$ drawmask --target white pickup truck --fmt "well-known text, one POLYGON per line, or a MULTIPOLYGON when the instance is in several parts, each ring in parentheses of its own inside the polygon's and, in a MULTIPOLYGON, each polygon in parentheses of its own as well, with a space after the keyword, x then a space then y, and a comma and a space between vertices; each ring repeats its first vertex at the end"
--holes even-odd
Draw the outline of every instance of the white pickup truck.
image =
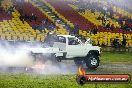
POLYGON ((31 51, 31 54, 35 56, 36 55, 43 55, 43 57, 44 58, 45 56, 44 55, 48 55, 51 54, 51 55, 56 61, 67 60, 74 60, 75 64, 77 65, 81 65, 86 64, 87 67, 91 69, 94 69, 98 67, 99 65, 100 59, 99 61, 100 51, 100 47, 96 46, 94 46, 91 44, 90 43, 90 39, 89 39, 84 43, 78 38, 74 36, 68 35, 57 35, 57 38, 55 42, 54 42, 52 47, 44 48, 33 48, 27 49, 31 51))

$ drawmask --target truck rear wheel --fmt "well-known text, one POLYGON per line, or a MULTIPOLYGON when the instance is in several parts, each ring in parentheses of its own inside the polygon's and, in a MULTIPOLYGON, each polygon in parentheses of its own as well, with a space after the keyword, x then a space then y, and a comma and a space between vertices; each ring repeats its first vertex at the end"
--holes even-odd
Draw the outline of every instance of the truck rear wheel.
POLYGON ((50 61, 51 61, 53 65, 59 65, 59 63, 55 55, 53 54, 51 54, 50 61))
POLYGON ((99 57, 95 55, 89 55, 91 56, 87 56, 85 60, 86 66, 90 69, 96 69, 99 65, 99 61, 100 63, 99 58, 99 57))

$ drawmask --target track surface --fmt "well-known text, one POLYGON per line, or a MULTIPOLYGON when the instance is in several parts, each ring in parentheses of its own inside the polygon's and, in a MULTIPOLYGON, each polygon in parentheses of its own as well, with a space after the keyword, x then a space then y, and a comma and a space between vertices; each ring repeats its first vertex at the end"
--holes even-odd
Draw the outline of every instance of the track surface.
MULTIPOLYGON (((91 70, 87 68, 86 69, 84 65, 84 67, 87 73, 92 74, 102 74, 115 73, 132 73, 132 63, 101 63, 97 69, 95 70, 91 70)), ((73 67, 71 66, 73 68, 70 68, 71 67, 69 65, 72 65, 70 64, 68 65, 69 67, 73 73, 74 72, 78 72, 77 71, 78 68, 72 63, 73 66, 75 66, 74 70, 73 67)))
POLYGON ((104 74, 113 73, 132 73, 132 64, 120 63, 116 64, 118 63, 114 64, 116 63, 112 64, 112 63, 107 64, 109 63, 105 64, 107 63, 103 64, 101 64, 96 71, 94 71, 88 72, 88 69, 87 72, 90 73, 99 73, 103 74, 104 72, 104 74))
MULTIPOLYGON (((76 74, 78 72, 78 68, 76 66, 73 62, 60 62, 60 65, 58 66, 51 65, 43 68, 41 69, 37 69, 37 68, 30 70, 31 69, 21 68, 0 68, 0 72, 2 73, 4 72, 19 73, 31 73, 35 74, 33 73, 37 74, 35 73, 40 74, 76 74)), ((84 67, 84 68, 88 74, 101 74, 116 73, 132 73, 132 63, 126 64, 128 63, 101 63, 99 67, 95 70, 89 70, 89 69, 84 67)))

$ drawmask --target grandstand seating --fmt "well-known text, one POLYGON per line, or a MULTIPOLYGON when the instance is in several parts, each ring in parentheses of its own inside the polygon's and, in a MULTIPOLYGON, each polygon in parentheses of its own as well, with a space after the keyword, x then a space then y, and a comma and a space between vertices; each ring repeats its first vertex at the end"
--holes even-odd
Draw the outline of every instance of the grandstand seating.
MULTIPOLYGON (((56 29, 54 29, 54 32, 57 34, 65 34, 63 35, 68 34, 69 34, 65 28, 64 29, 63 25, 59 24, 57 22, 55 23, 58 28, 58 30, 56 29)), ((44 14, 52 21, 55 22, 57 20, 55 20, 47 14, 45 10, 44 10, 33 2, 31 0, 31 2, 34 6, 35 7, 37 8, 44 14)), ((44 3, 43 1, 42 3, 44 3)), ((54 12, 54 11, 53 10, 53 12, 54 12)))
POLYGON ((9 15, 6 13, 2 11, 1 13, 0 11, 0 21, 5 20, 11 20, 12 19, 11 15, 9 15))
MULTIPOLYGON (((18 11, 21 9, 23 10, 24 15, 31 16, 32 13, 36 15, 37 17, 36 23, 35 21, 29 22, 31 21, 26 21, 32 26, 34 26, 36 24, 41 24, 44 19, 46 18, 45 14, 42 13, 39 9, 34 7, 30 2, 25 2, 22 0, 21 2, 17 2, 16 4, 16 0, 11 0, 14 2, 15 6, 18 11)), ((51 22, 50 19, 49 22, 51 22)))
POLYGON ((46 3, 48 2, 44 0, 40 0, 47 5, 49 8, 50 6, 50 8, 52 11, 54 13, 59 17, 65 21, 69 26, 70 24, 70 27, 74 27, 73 23, 72 23, 65 18, 64 16, 57 12, 53 6, 48 3, 46 3))
MULTIPOLYGON (((97 26, 102 26, 102 21, 101 20, 97 20, 97 19, 100 14, 101 17, 105 15, 101 14, 101 12, 97 12, 97 11, 94 13, 93 14, 90 10, 86 10, 85 13, 78 13, 83 16, 91 22, 95 24, 97 26)), ((113 22, 112 19, 108 18, 107 19, 110 23, 110 25, 114 24, 115 27, 119 27, 121 25, 117 24, 114 20, 113 22)), ((75 6, 70 4, 71 7, 75 9, 77 9, 79 8, 75 6)), ((106 22, 106 24, 107 24, 107 23, 106 22)))
POLYGON ((10 7, 13 6, 11 1, 9 0, 2 0, 1 2, 1 6, 6 13, 10 7))
MULTIPOLYGON (((0 36, 1 40, 16 41, 33 41, 44 42, 44 40, 47 35, 47 34, 49 31, 48 29, 44 29, 41 31, 37 29, 35 31, 32 26, 36 24, 40 24, 47 16, 49 18, 50 22, 54 22, 55 20, 49 15, 39 6, 34 3, 33 4, 33 0, 31 0, 28 2, 24 2, 24 1, 17 3, 13 2, 16 0, 12 0, 12 2, 17 5, 15 5, 16 9, 15 10, 12 14, 12 16, 2 11, 2 13, 0 13, 0 36), (18 11, 21 7, 26 15, 31 15, 31 13, 35 13, 33 14, 37 15, 38 19, 36 22, 24 21, 24 24, 19 18, 20 14, 18 11)), ((114 31, 109 30, 105 30, 101 25, 101 22, 97 20, 96 19, 100 12, 95 12, 95 14, 91 13, 88 9, 86 12, 86 14, 79 13, 73 9, 77 8, 76 6, 72 6, 68 4, 70 3, 64 2, 62 3, 63 0, 42 0, 45 4, 51 8, 53 12, 57 14, 57 16, 62 17, 63 20, 68 24, 73 27, 74 26, 72 25, 77 23, 80 27, 79 34, 87 38, 89 38, 90 37, 93 42, 94 40, 95 45, 102 45, 111 46, 113 41, 117 36, 120 44, 123 40, 123 35, 125 36, 127 40, 127 44, 126 45, 127 47, 132 46, 132 33, 128 31, 125 31, 117 27, 120 25, 118 25, 113 21, 110 22, 113 24, 115 24, 117 28, 114 29, 114 31), (89 32, 89 29, 96 28, 94 27, 98 26, 98 30, 97 34, 93 34, 89 32), (60 4, 61 2, 61 6, 60 4)), ((53 31, 57 34, 69 34, 68 32, 61 24, 55 23, 57 27, 53 31)), ((127 23, 127 25, 131 28, 132 28, 132 24, 131 23, 127 23)), ((115 13, 115 17, 116 16, 119 14, 115 13)), ((123 14, 124 13, 120 13, 119 15, 123 14)), ((111 20, 111 18, 109 19, 111 20)))
POLYGON ((95 27, 95 25, 90 22, 79 14, 69 6, 68 7, 68 3, 58 0, 53 1, 49 0, 45 0, 52 5, 55 9, 56 10, 67 19, 72 23, 74 24, 78 24, 80 27, 80 29, 84 30, 88 30, 87 29, 95 27))
POLYGON ((0 23, 0 32, 1 40, 7 40, 12 41, 10 40, 17 41, 33 41, 34 39, 38 39, 38 36, 41 37, 39 41, 44 42, 44 40, 45 36, 43 35, 44 34, 39 32, 39 34, 37 29, 36 31, 33 29, 32 28, 25 20, 24 25, 21 20, 20 22, 19 15, 20 15, 18 11, 16 9, 15 12, 12 13, 13 17, 12 20, 4 20, 1 22, 0 23))

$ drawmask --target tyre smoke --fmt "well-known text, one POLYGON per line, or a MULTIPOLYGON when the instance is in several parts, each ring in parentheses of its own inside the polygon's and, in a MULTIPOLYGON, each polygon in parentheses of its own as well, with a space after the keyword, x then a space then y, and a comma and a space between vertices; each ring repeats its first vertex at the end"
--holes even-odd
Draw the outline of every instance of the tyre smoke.
MULTIPOLYGON (((13 73, 20 72, 34 73, 41 74, 69 74, 77 72, 72 70, 76 68, 76 67, 73 63, 69 62, 65 63, 66 62, 53 62, 49 57, 48 59, 46 55, 46 59, 44 56, 42 59, 35 58, 38 60, 36 61, 34 61, 34 57, 32 55, 31 57, 30 51, 26 50, 26 48, 31 48, 29 47, 38 48, 42 48, 42 46, 40 44, 36 44, 36 46, 31 46, 27 44, 19 44, 14 46, 13 44, 13 46, 8 42, 1 42, 0 45, 0 72, 2 72, 1 68, 4 68, 15 67, 15 69, 12 69, 12 71, 13 73), (19 69, 17 68, 22 68, 23 66, 25 69, 19 69)), ((8 70, 9 70, 8 68, 7 71, 5 72, 9 72, 8 70)), ((49 46, 45 46, 43 47, 48 47, 49 46)))
POLYGON ((27 66, 31 66, 33 64, 33 60, 31 56, 30 56, 28 51, 24 50, 23 48, 27 46, 23 46, 21 45, 16 47, 11 45, 7 42, 3 42, 5 43, 0 44, 0 66, 11 67, 18 67, 27 66))

